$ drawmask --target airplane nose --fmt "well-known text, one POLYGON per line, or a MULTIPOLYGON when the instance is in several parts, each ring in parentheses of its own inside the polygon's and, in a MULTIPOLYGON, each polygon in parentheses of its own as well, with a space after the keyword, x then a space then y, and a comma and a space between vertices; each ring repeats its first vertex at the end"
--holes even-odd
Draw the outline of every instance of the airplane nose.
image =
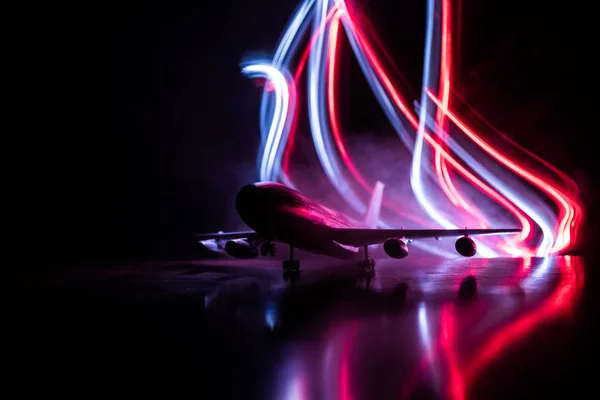
POLYGON ((259 202, 259 198, 258 193, 259 189, 253 184, 247 184, 240 189, 236 197, 236 208, 241 218, 248 224, 253 214, 257 208, 259 202))
POLYGON ((236 198, 236 204, 246 202, 254 197, 255 197, 257 189, 256 185, 252 184, 247 184, 242 187, 239 191, 236 198))
POLYGON ((239 191, 236 197, 236 208, 239 215, 246 225, 254 230, 265 238, 273 237, 273 228, 271 224, 273 217, 273 200, 272 193, 264 187, 259 184, 249 184, 242 187, 239 191))

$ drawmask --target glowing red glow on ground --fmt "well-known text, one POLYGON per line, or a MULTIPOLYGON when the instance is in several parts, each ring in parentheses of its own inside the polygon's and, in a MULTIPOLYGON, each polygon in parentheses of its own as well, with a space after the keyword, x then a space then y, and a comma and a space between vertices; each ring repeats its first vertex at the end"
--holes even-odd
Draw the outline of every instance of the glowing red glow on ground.
POLYGON ((449 372, 448 397, 457 400, 465 399, 464 384, 462 375, 454 349, 455 333, 455 322, 452 308, 448 306, 443 306, 440 319, 440 338, 441 348, 445 356, 447 367, 449 372))
MULTIPOLYGON (((502 326, 488 339, 477 350, 469 359, 461 362, 457 354, 458 343, 461 339, 456 311, 452 305, 443 305, 440 317, 440 327, 437 344, 434 348, 435 358, 423 357, 412 376, 404 383, 400 398, 410 398, 411 393, 426 370, 440 359, 445 361, 448 376, 445 396, 454 399, 463 399, 467 397, 468 388, 472 387, 476 382, 478 376, 482 374, 491 363, 505 355, 509 348, 516 345, 532 335, 541 324, 570 316, 583 290, 585 276, 581 257, 575 257, 567 256, 559 260, 560 280, 550 295, 537 306, 516 319, 502 326)), ((522 266, 508 281, 515 279, 520 283, 531 274, 531 258, 524 258, 522 266)), ((466 329, 471 329, 474 321, 462 320, 460 325, 466 329)))

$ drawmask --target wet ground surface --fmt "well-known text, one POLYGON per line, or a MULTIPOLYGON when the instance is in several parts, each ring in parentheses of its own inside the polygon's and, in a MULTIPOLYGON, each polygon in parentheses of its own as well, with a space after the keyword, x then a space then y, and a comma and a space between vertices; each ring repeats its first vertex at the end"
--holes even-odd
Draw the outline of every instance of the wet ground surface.
POLYGON ((136 263, 59 269, 34 278, 23 274, 9 294, 4 328, 9 381, 15 383, 23 393, 34 392, 71 394, 112 393, 157 394, 160 390, 172 397, 178 393, 200 398, 331 399, 466 398, 596 397, 593 379, 597 374, 597 344, 594 326, 597 298, 592 287, 590 262, 580 256, 521 259, 453 259, 417 258, 377 260, 377 276, 368 288, 356 279, 355 265, 326 259, 304 261, 298 282, 283 281, 280 261, 266 259, 136 263))

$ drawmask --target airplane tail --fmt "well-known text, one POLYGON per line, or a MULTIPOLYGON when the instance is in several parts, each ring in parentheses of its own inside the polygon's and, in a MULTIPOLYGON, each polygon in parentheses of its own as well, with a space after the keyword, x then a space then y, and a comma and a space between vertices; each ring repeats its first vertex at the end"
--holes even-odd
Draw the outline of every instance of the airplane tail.
POLYGON ((374 190, 371 197, 368 208, 363 221, 367 228, 376 229, 379 219, 384 189, 385 185, 381 181, 377 181, 375 185, 374 190))

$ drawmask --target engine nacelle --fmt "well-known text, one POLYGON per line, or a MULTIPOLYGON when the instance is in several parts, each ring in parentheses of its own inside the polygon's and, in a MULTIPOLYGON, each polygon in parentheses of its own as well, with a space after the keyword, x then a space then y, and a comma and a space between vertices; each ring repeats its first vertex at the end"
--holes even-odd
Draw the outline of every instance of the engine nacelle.
POLYGON ((393 258, 400 259, 406 257, 408 254, 408 250, 407 246, 401 239, 397 238, 389 238, 384 242, 383 246, 385 251, 387 255, 393 258))
POLYGON ((244 239, 236 239, 230 240, 225 244, 225 251, 231 256, 237 258, 246 259, 253 258, 257 257, 258 253, 257 248, 244 239))
POLYGON ((198 247, 203 254, 215 256, 225 254, 225 252, 221 246, 217 242, 215 239, 210 239, 208 240, 199 241, 197 244, 198 247))
POLYGON ((471 238, 467 236, 463 236, 458 239, 455 244, 455 248, 458 253, 463 256, 467 257, 471 257, 475 255, 477 247, 475 242, 471 238))

